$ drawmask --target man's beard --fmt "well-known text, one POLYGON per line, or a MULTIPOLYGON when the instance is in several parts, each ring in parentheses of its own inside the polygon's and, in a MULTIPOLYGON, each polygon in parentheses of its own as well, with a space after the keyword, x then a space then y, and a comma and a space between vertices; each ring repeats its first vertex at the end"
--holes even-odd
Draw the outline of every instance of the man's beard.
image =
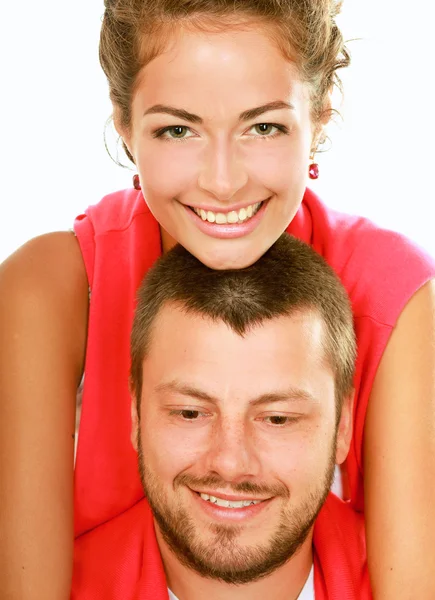
MULTIPOLYGON (((181 506, 170 507, 158 477, 147 468, 144 459, 140 435, 138 437, 139 470, 144 491, 164 540, 181 563, 205 577, 220 580, 229 584, 243 584, 255 581, 270 574, 289 560, 297 551, 305 541, 320 510, 324 503, 332 485, 335 469, 335 460, 337 437, 335 433, 327 466, 323 477, 316 488, 309 493, 302 504, 294 508, 282 510, 279 524, 276 530, 264 544, 241 548, 236 539, 243 530, 242 526, 234 525, 210 524, 208 531, 215 535, 211 543, 203 542, 197 534, 194 520, 181 506)), ((199 479, 182 473, 174 479, 174 488, 190 484, 200 489, 227 485, 219 478, 212 475, 199 479)), ((289 497, 288 489, 260 486, 247 482, 230 486, 234 492, 260 493, 264 495, 289 497)))

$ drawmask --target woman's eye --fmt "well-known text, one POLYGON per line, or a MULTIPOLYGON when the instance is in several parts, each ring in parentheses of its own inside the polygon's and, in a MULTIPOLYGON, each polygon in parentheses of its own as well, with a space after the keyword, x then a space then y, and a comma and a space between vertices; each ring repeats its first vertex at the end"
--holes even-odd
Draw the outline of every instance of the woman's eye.
MULTIPOLYGON (((182 141, 194 136, 196 135, 192 132, 190 128, 186 126, 180 126, 171 126, 162 128, 156 131, 152 134, 154 138, 158 138, 169 141, 175 141, 177 140, 182 141)), ((254 125, 248 130, 254 137, 273 138, 283 134, 288 134, 288 130, 286 126, 270 123, 261 123, 254 125)))
POLYGON ((187 126, 169 126, 171 127, 166 127, 156 131, 153 135, 154 137, 159 138, 178 140, 186 139, 187 137, 191 137, 192 133, 187 126))
POLYGON ((265 135, 270 134, 273 129, 275 129, 273 125, 266 123, 262 123, 264 124, 258 124, 254 126, 255 131, 261 135, 265 135))
POLYGON ((275 124, 269 123, 260 123, 251 127, 249 131, 253 131, 257 136, 262 137, 274 137, 281 134, 287 134, 288 132, 287 128, 283 126, 275 124))

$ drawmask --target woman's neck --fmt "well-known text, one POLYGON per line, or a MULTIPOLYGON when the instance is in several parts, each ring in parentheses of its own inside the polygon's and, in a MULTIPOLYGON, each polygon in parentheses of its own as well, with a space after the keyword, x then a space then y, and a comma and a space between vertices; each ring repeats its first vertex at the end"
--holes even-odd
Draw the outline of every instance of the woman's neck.
POLYGON ((167 253, 169 250, 177 244, 177 241, 169 234, 166 231, 161 225, 160 228, 161 238, 162 252, 163 254, 167 253))

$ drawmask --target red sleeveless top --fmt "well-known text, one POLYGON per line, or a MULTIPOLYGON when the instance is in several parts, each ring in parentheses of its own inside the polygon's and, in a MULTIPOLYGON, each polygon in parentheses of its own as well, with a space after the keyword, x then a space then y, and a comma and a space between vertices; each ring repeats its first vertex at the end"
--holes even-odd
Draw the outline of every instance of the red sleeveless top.
MULTIPOLYGON (((144 497, 137 467, 137 456, 130 443, 130 399, 128 389, 129 357, 129 339, 137 288, 148 270, 161 253, 160 229, 139 191, 132 189, 110 194, 77 218, 74 227, 82 252, 88 276, 91 293, 82 411, 75 468, 75 535, 79 536, 125 513, 127 520, 129 511, 144 497)), ((362 446, 364 422, 368 399, 379 362, 395 323, 408 300, 422 285, 435 276, 435 262, 401 235, 378 228, 366 219, 346 215, 327 209, 313 192, 307 189, 301 206, 287 231, 311 245, 334 268, 348 292, 352 303, 358 346, 358 354, 355 381, 354 435, 347 463, 347 494, 353 509, 363 512, 363 489, 362 446)), ((151 546, 147 542, 144 546, 144 553, 152 553, 151 546)), ((341 599, 348 596, 328 596, 341 599)))
MULTIPOLYGON (((74 557, 74 570, 71 600, 169 600, 164 570, 154 531, 152 514, 147 501, 143 499, 122 514, 76 539, 74 557)), ((372 600, 366 563, 363 516, 352 509, 349 505, 330 493, 316 520, 313 537, 314 583, 316 600, 372 600)))

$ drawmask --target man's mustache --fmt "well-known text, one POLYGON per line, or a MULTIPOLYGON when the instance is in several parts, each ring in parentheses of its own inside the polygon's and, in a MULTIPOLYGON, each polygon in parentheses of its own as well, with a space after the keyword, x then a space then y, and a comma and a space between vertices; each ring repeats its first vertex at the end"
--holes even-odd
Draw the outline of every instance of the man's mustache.
POLYGON ((174 488, 181 486, 186 486, 191 488, 212 490, 213 489, 224 491, 238 493, 245 493, 265 497, 280 496, 288 498, 290 496, 289 491, 283 484, 267 485, 250 481, 232 482, 228 482, 215 474, 210 474, 203 477, 198 477, 185 473, 181 473, 174 478, 174 488))

